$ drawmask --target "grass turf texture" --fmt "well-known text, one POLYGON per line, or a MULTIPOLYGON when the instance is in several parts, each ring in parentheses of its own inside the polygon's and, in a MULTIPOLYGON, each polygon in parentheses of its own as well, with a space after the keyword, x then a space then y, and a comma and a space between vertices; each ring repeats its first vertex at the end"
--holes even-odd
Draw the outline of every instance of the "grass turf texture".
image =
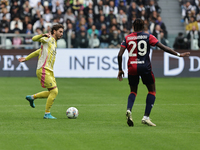
POLYGON ((156 84, 157 90, 156 101, 150 117, 157 127, 151 127, 141 124, 141 120, 144 112, 147 92, 145 86, 140 83, 133 111, 134 127, 128 127, 125 117, 127 98, 129 94, 128 80, 126 79, 122 82, 117 81, 117 79, 83 79, 57 78, 59 93, 51 110, 52 115, 58 118, 55 120, 48 120, 42 119, 44 114, 46 99, 37 99, 35 102, 37 108, 31 108, 25 98, 26 95, 35 93, 43 90, 37 78, 0 78, 0 89, 1 93, 0 100, 0 150, 7 150, 13 149, 18 150, 52 150, 71 149, 85 150, 132 149, 141 150, 145 149, 152 150, 178 150, 199 149, 200 145, 200 140, 199 101, 200 93, 199 88, 200 78, 156 78, 156 84), (71 106, 76 107, 79 111, 79 117, 76 119, 67 119, 65 112, 71 106))

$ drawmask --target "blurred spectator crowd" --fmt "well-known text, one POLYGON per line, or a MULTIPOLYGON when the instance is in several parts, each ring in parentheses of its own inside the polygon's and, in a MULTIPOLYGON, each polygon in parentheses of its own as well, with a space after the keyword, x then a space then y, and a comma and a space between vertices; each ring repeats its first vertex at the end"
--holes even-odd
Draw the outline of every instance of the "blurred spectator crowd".
POLYGON ((179 0, 181 9, 182 20, 180 20, 184 23, 185 29, 185 31, 181 33, 179 33, 175 40, 173 47, 176 49, 186 49, 199 50, 200 48, 200 0, 179 0))
MULTIPOLYGON (((0 33, 29 34, 38 34, 50 32, 52 25, 59 23, 64 25, 64 31, 63 38, 58 41, 58 47, 83 48, 119 48, 121 43, 125 36, 133 32, 132 27, 133 21, 137 18, 143 19, 145 23, 145 27, 144 31, 152 34, 160 40, 163 44, 167 45, 167 30, 165 25, 160 16, 161 10, 156 0, 0 0, 0 33)), ((196 6, 195 12, 190 16, 189 10, 185 11, 183 18, 188 23, 188 28, 194 28, 189 25, 193 19, 190 18, 194 17, 193 22, 196 22, 195 28, 198 32, 199 27, 197 21, 200 21, 200 14, 198 10, 199 2, 196 6)), ((20 35, 10 38, 13 45, 28 44, 32 43, 31 37, 22 38, 20 35)), ((193 10, 193 6, 189 6, 191 13, 193 10)), ((181 6, 185 7, 186 3, 181 6)))

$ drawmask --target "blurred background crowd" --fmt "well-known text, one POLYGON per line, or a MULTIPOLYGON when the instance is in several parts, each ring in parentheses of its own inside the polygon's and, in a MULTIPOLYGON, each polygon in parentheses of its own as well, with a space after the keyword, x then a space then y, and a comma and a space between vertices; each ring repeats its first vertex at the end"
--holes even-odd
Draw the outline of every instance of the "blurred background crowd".
POLYGON ((181 9, 182 20, 181 21, 184 25, 185 27, 185 31, 179 33, 174 42, 173 47, 176 49, 186 49, 199 50, 200 46, 200 8, 200 0, 179 0, 181 9))
MULTIPOLYGON (((167 29, 160 15, 162 10, 158 4, 158 0, 0 0, 0 34, 14 33, 19 36, 9 37, 6 39, 13 45, 28 44, 32 44, 31 36, 27 38, 19 35, 22 34, 38 34, 50 32, 52 25, 59 23, 64 25, 64 34, 62 39, 58 41, 58 47, 65 48, 119 48, 121 43, 125 36, 133 32, 132 27, 132 23, 136 18, 140 18, 144 20, 145 24, 144 32, 153 34, 159 41, 165 45, 168 45, 168 34, 167 29)), ((200 18, 200 0, 179 0, 182 11, 182 20, 180 19, 185 25, 185 30, 183 33, 179 33, 174 42, 173 48, 178 49, 189 49, 191 46, 191 40, 195 39, 198 44, 196 45, 200 45, 199 39, 200 35, 199 33, 200 27, 199 28, 200 18)), ((33 47, 26 47, 27 49, 33 47)))

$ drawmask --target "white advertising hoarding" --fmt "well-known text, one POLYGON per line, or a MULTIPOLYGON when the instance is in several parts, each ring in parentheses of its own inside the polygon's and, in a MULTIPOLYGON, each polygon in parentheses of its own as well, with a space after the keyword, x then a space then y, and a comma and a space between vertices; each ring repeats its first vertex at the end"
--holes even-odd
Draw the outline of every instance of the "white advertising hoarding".
MULTIPOLYGON (((88 78, 86 77, 91 77, 96 78, 94 77, 101 78, 113 78, 117 77, 118 71, 118 62, 117 57, 119 50, 120 49, 92 49, 94 50, 88 49, 57 49, 56 59, 55 63, 54 70, 55 77, 83 77, 88 78)), ((125 72, 126 75, 127 73, 127 61, 128 59, 127 50, 123 56, 123 69, 125 72)))
MULTIPOLYGON (((54 68, 55 77, 62 77, 95 78, 116 78, 118 73, 118 63, 117 56, 120 49, 57 49, 57 53, 56 60, 54 68)), ((185 58, 174 56, 165 52, 161 50, 154 50, 150 52, 150 58, 152 62, 152 69, 156 77, 200 77, 200 51, 191 51, 190 56, 185 58)), ((123 56, 123 62, 122 67, 125 73, 125 77, 127 77, 127 67, 128 55, 126 50, 123 56)), ((181 52, 186 52, 182 50, 181 52)))
MULTIPOLYGON (((55 63, 54 68, 54 72, 56 77, 94 78, 116 78, 118 71, 117 56, 120 49, 57 49, 57 54, 55 63)), ((166 53, 161 50, 154 50, 150 52, 150 56, 152 63, 152 69, 155 77, 200 77, 200 51, 184 50, 178 50, 179 53, 183 52, 190 51, 190 57, 179 57, 166 53)), ((15 49, 11 50, 0 50, 0 77, 31 77, 36 76, 36 72, 38 57, 33 58, 28 61, 20 63, 18 60, 19 57, 24 57, 28 55, 35 50, 22 50, 15 49)), ((127 77, 127 65, 128 55, 126 50, 123 56, 123 64, 122 66, 125 73, 125 77, 127 77)))

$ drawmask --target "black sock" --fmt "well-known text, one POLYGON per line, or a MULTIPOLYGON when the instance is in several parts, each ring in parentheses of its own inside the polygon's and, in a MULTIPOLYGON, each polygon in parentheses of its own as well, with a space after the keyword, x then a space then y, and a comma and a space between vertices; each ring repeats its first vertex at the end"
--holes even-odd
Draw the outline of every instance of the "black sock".
POLYGON ((135 99, 135 98, 137 94, 133 92, 131 92, 128 98, 127 109, 128 110, 130 110, 131 112, 135 99))
POLYGON ((146 103, 145 116, 149 116, 152 108, 154 104, 155 100, 155 92, 149 92, 146 99, 146 103))

